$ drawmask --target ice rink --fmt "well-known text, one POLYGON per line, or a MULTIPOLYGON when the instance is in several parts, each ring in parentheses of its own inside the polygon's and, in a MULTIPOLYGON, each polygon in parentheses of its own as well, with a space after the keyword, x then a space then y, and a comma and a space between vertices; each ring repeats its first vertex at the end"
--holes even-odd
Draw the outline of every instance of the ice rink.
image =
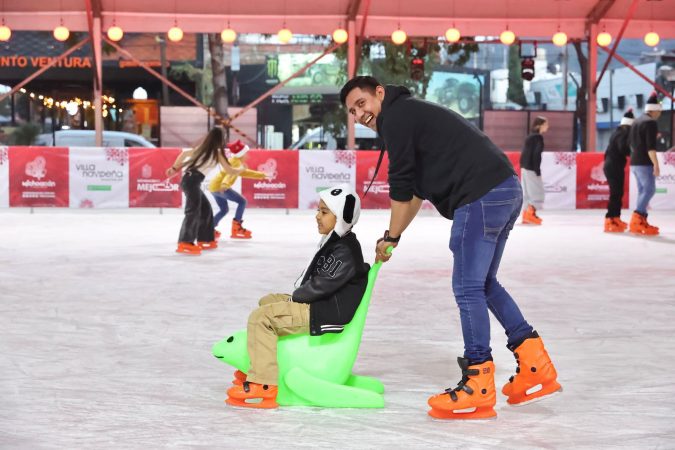
MULTIPOLYGON (((509 406, 499 393, 496 420, 472 422, 436 421, 427 416, 427 397, 457 383, 461 377, 455 360, 463 351, 457 308, 451 290, 452 259, 448 244, 451 222, 425 210, 405 233, 392 260, 383 267, 377 283, 354 373, 378 377, 384 382, 386 406, 381 410, 286 408, 271 411, 235 409, 224 404, 233 370, 210 355, 212 343, 243 327, 258 298, 270 292, 288 292, 313 253, 318 239, 312 211, 249 210, 244 225, 255 233, 251 241, 229 240, 230 215, 223 221, 221 247, 196 258, 173 253, 183 211, 132 210, 103 211, 55 210, 0 210, 0 449, 196 448, 269 449, 313 448, 388 449, 429 448, 627 448, 675 448, 675 211, 650 213, 650 221, 661 227, 662 235, 652 238, 602 233, 604 211, 542 211, 543 227, 516 226, 507 246, 499 278, 545 341, 565 391, 556 397, 518 408, 509 406)), ((375 242, 389 223, 384 211, 364 211, 355 230, 371 262, 375 242)), ((493 320, 492 343, 499 387, 517 367, 498 323, 493 320)))

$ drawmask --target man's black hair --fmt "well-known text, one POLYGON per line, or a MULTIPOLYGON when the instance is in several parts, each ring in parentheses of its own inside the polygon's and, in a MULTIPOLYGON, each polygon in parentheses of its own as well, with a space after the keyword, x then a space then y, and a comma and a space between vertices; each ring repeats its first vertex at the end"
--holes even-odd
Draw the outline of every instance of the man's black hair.
POLYGON ((377 87, 381 85, 378 80, 371 76, 356 76, 350 80, 345 84, 341 90, 340 95, 341 104, 346 105, 346 97, 353 89, 358 88, 369 91, 374 94, 377 87))

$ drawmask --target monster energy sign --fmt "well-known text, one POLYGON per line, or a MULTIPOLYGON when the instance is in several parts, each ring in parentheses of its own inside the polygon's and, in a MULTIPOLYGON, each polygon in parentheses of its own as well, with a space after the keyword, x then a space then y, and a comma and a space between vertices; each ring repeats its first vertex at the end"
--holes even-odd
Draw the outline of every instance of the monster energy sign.
POLYGON ((274 104, 318 104, 323 103, 325 99, 323 94, 273 94, 270 101, 274 104))
POLYGON ((279 61, 277 57, 272 57, 268 56, 266 61, 267 71, 266 84, 277 84, 279 81, 279 61))

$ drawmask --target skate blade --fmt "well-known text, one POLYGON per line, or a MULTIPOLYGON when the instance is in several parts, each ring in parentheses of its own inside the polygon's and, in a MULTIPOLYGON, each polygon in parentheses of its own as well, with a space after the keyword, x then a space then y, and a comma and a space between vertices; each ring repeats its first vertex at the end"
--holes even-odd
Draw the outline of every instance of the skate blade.
POLYGON ((435 419, 452 420, 484 420, 495 419, 497 415, 493 407, 484 407, 480 408, 470 408, 463 410, 445 410, 436 408, 432 408, 428 411, 428 415, 435 419))
POLYGON ((225 401, 228 405, 236 407, 252 409, 271 409, 278 408, 278 405, 275 400, 271 399, 264 399, 260 398, 243 400, 230 397, 228 397, 225 401))
MULTIPOLYGON (((510 398, 506 401, 509 405, 518 407, 523 406, 543 400, 550 397, 554 396, 563 391, 562 387, 559 383, 555 382, 554 384, 551 384, 536 391, 528 395, 526 390, 526 395, 524 396, 524 400, 516 403, 512 402, 510 398)), ((527 391, 530 391, 534 388, 529 388, 531 389, 527 391)))
POLYGON ((201 252, 196 252, 192 251, 182 250, 177 249, 176 252, 177 253, 185 255, 196 256, 202 255, 201 254, 201 252))

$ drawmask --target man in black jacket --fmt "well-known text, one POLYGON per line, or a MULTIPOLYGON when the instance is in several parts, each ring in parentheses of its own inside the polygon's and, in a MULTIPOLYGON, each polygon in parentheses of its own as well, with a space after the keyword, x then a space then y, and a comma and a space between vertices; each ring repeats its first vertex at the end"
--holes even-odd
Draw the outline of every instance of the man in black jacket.
POLYGON ((604 155, 603 171, 607 180, 610 192, 604 228, 604 232, 623 232, 628 228, 628 224, 624 222, 620 219, 622 201, 624 193, 625 173, 625 168, 627 159, 630 155, 629 136, 630 128, 634 121, 634 115, 631 108, 623 116, 619 125, 610 138, 608 146, 604 155))
POLYGON ((384 141, 389 158, 389 174, 391 209, 389 228, 376 246, 376 259, 387 261, 386 247, 397 245, 401 235, 416 215, 424 199, 430 200, 442 216, 453 221, 449 247, 454 256, 453 289, 460 312, 465 347, 464 356, 458 359, 464 377, 457 387, 430 398, 431 416, 447 418, 479 418, 495 416, 494 365, 492 361, 488 307, 505 329, 508 337, 508 347, 518 353, 519 364, 530 364, 527 370, 519 371, 503 389, 510 403, 522 403, 559 390, 554 369, 539 337, 523 317, 515 302, 497 281, 496 275, 508 235, 519 215, 522 202, 522 190, 513 168, 504 153, 491 142, 489 138, 457 114, 441 106, 413 98, 404 86, 382 86, 374 77, 360 76, 350 80, 341 90, 341 100, 356 121, 376 131, 384 141), (528 394, 528 389, 539 384, 543 386, 539 392, 528 394), (536 374, 529 367, 537 367, 536 374))
POLYGON ((275 406, 278 379, 277 350, 278 336, 301 334, 321 335, 325 333, 340 333, 352 319, 366 290, 369 265, 365 263, 359 242, 352 230, 360 216, 360 199, 349 184, 341 184, 320 192, 320 202, 316 216, 319 234, 323 235, 318 250, 303 275, 302 280, 292 294, 269 294, 259 301, 260 307, 253 311, 248 320, 247 339, 250 367, 246 380, 241 386, 235 386, 228 390, 228 395, 236 400, 263 399, 267 407, 275 406))

